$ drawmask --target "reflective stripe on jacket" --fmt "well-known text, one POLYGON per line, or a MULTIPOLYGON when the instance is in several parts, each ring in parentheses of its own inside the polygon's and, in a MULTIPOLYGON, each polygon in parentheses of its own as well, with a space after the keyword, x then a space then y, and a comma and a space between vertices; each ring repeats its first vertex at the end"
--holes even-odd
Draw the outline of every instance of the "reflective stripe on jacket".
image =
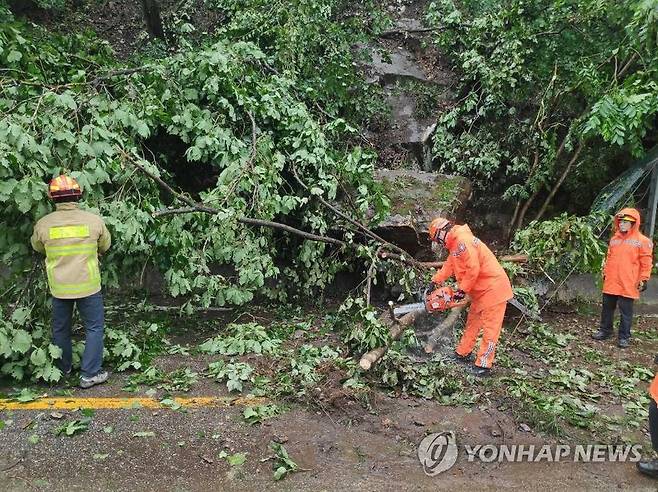
POLYGON ((95 214, 79 209, 77 203, 69 202, 56 204, 56 211, 40 219, 35 226, 31 240, 32 247, 37 251, 46 254, 46 270, 50 289, 53 297, 64 299, 82 298, 97 293, 101 288, 101 279, 98 258, 98 253, 104 253, 109 249, 111 242, 110 234, 101 218, 95 214))
POLYGON ((446 246, 451 253, 441 270, 434 274, 432 281, 436 284, 441 284, 450 277, 454 275, 458 283, 459 288, 471 296, 473 308, 479 311, 509 300, 514 296, 508 276, 488 247, 472 234, 470 228, 466 225, 459 226, 455 225, 449 232, 446 238, 446 246))
POLYGON ((652 266, 652 243, 647 237, 640 233, 640 214, 635 208, 625 208, 619 212, 615 218, 614 229, 614 234, 610 241, 603 271, 604 278, 603 287, 603 292, 607 294, 616 295, 634 299, 639 299, 640 295, 638 288, 640 281, 649 279, 652 266), (636 222, 632 224, 631 230, 624 234, 619 229, 619 215, 629 215, 635 218, 636 222))

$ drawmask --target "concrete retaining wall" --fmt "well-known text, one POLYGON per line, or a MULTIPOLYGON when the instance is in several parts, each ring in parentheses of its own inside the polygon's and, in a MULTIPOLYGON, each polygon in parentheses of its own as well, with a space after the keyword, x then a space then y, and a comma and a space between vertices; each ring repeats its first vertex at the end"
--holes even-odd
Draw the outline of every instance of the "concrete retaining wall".
MULTIPOLYGON (((595 276, 590 274, 583 274, 581 275, 572 275, 559 290, 556 298, 561 301, 568 302, 573 301, 600 302, 601 296, 601 288, 597 284, 595 276)), ((652 277, 648 283, 647 289, 641 294, 641 298, 637 302, 637 304, 652 306, 658 306, 658 278, 652 277)))

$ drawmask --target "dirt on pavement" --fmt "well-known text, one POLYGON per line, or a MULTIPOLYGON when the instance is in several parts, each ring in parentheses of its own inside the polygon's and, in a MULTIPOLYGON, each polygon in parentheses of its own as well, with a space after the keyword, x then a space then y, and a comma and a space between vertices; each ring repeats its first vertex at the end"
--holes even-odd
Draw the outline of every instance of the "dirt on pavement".
MULTIPOLYGON (((151 409, 95 410, 88 430, 72 437, 54 436, 54 431, 62 422, 82 418, 79 411, 62 411, 53 418, 53 411, 0 411, 5 427, 0 432, 0 490, 144 490, 334 490, 357 489, 361 490, 508 489, 537 490, 611 490, 616 489, 655 490, 657 483, 637 473, 633 463, 589 463, 559 462, 518 463, 469 461, 462 445, 493 444, 594 444, 599 442, 585 434, 569 433, 558 439, 524 424, 508 410, 499 410, 502 396, 491 382, 476 381, 472 389, 481 394, 474 406, 446 406, 433 401, 374 389, 366 401, 344 400, 333 406, 278 402, 288 410, 262 424, 250 425, 242 419, 243 406, 178 409, 151 409), (455 466, 435 477, 426 476, 417 455, 418 444, 428 433, 454 431, 461 450, 455 466), (273 453, 268 444, 281 442, 301 470, 278 481, 273 481, 273 453), (247 453, 244 464, 231 466, 222 454, 247 453), (140 437, 143 432, 154 434, 140 437)), ((65 394, 71 397, 152 396, 161 400, 165 393, 140 385, 136 393, 124 392, 128 375, 114 374, 110 383, 87 390, 70 389, 65 394)), ((162 355, 155 364, 166 371, 183 366, 200 372, 208 365, 208 355, 162 355)), ((201 377, 184 396, 227 396, 226 387, 201 377)), ((656 343, 638 341, 638 352, 626 352, 621 356, 644 361, 656 343)), ((575 327, 595 321, 595 317, 569 313, 560 315, 576 321, 575 327)), ((619 357, 619 351, 611 344, 592 345, 607 354, 619 357)), ((645 319, 643 329, 656 329, 650 318, 645 319)), ((501 368, 497 378, 509 370, 501 368)), ((565 317, 558 320, 565 328, 565 317)), ((55 397, 56 387, 48 394, 55 397)))

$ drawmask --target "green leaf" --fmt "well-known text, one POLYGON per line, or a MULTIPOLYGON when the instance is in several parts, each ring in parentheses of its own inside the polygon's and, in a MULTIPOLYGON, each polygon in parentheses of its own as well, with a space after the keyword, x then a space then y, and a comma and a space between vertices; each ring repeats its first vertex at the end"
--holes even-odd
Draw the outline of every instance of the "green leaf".
POLYGON ((49 344, 48 346, 48 350, 49 354, 52 359, 60 359, 62 356, 63 352, 61 348, 53 344, 49 344))
POLYGON ((226 460, 230 466, 239 466, 245 463, 247 458, 247 457, 246 453, 234 453, 236 454, 226 456, 226 460))
POLYGON ((31 308, 20 307, 16 309, 13 313, 11 318, 12 322, 23 327, 31 314, 31 308))
POLYGON ((48 362, 48 358, 45 349, 39 348, 31 352, 30 361, 36 366, 43 366, 48 362))
POLYGON ((160 403, 164 406, 169 408, 172 410, 179 410, 183 406, 172 398, 167 398, 160 401, 160 403))
POLYGON ((35 445, 39 443, 40 439, 38 435, 34 434, 28 438, 28 442, 31 444, 35 445))
POLYGON ((22 58, 22 53, 18 51, 14 50, 11 50, 7 56, 7 62, 11 63, 20 61, 22 58))
POLYGON ((22 403, 25 403, 37 400, 42 396, 30 388, 24 388, 17 392, 11 393, 10 396, 11 399, 22 403))
POLYGON ((143 438, 150 437, 155 437, 155 433, 152 431, 140 431, 142 432, 137 432, 133 434, 133 437, 143 438))
POLYGON ((279 466, 274 472, 274 480, 280 480, 285 477, 288 473, 289 469, 284 466, 279 466))
POLYGON ((243 388, 242 382, 236 379, 229 379, 227 382, 227 389, 230 391, 236 391, 241 392, 243 388))
POLYGON ((91 419, 88 418, 84 418, 79 420, 74 420, 70 422, 65 423, 59 427, 55 429, 55 434, 59 436, 60 435, 64 435, 70 437, 87 430, 91 419))
POLYGON ((150 136, 150 132, 148 126, 142 121, 138 121, 135 125, 136 129, 138 133, 141 137, 146 139, 150 136))
POLYGON ((83 416, 91 418, 92 417, 95 415, 95 410, 90 408, 82 408, 80 411, 80 412, 83 416))

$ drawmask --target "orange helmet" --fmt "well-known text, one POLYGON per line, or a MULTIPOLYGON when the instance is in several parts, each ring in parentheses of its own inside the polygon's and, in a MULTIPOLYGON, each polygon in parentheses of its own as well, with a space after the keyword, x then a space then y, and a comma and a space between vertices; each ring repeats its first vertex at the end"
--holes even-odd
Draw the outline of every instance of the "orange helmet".
POLYGON ((449 229, 452 224, 448 219, 441 217, 433 219, 429 226, 428 233, 430 241, 439 241, 439 236, 440 232, 444 231, 449 229))
POLYGON ((61 175, 51 180, 48 189, 48 196, 52 199, 64 197, 77 197, 81 196, 82 192, 80 185, 75 179, 66 175, 61 175))

